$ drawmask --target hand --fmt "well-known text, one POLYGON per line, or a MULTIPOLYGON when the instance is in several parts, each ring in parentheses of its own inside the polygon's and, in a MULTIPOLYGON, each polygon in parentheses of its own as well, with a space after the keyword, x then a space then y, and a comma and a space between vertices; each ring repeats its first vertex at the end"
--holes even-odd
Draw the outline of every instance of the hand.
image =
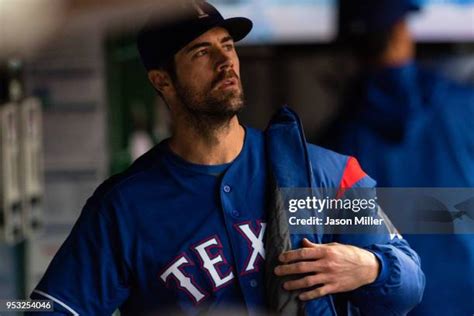
POLYGON ((282 276, 300 274, 305 274, 307 275, 295 280, 285 282, 283 286, 287 290, 294 290, 305 289, 319 285, 321 286, 302 293, 298 296, 302 300, 309 300, 330 294, 350 291, 367 284, 373 283, 377 278, 379 271, 379 263, 374 254, 368 251, 354 246, 335 243, 325 244, 315 244, 304 238, 303 243, 303 248, 282 253, 278 258, 283 264, 275 267, 275 275, 282 276))

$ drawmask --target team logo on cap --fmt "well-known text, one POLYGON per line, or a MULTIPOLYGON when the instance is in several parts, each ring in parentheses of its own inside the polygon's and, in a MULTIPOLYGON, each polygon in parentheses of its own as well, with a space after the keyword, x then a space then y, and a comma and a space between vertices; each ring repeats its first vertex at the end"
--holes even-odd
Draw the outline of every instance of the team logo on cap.
POLYGON ((196 10, 198 14, 198 18, 204 18, 210 16, 200 7, 200 3, 199 5, 198 1, 192 1, 192 4, 193 6, 196 10))

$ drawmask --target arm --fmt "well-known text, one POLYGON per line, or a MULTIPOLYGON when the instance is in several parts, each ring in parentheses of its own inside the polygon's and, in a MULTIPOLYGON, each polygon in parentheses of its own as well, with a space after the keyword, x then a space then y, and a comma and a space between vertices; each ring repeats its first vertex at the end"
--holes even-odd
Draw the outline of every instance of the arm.
POLYGON ((280 257, 282 264, 275 269, 275 273, 279 276, 297 274, 306 274, 303 278, 284 283, 285 290, 304 290, 298 297, 302 300, 312 300, 325 295, 348 292, 350 301, 360 309, 363 314, 372 315, 396 315, 405 314, 421 301, 424 285, 424 276, 419 266, 418 258, 405 241, 397 239, 397 241, 385 244, 374 244, 369 247, 370 251, 352 245, 335 243, 321 245, 312 243, 305 239, 300 249, 283 253, 280 257))
POLYGON ((406 241, 395 236, 390 242, 371 245, 367 249, 373 252, 377 257, 381 265, 379 276, 375 282, 357 289, 350 293, 350 300, 365 313, 376 315, 382 313, 392 315, 396 315, 405 314, 409 311, 421 301, 425 285, 425 277, 420 267, 420 261, 418 256, 410 247, 406 241))
MULTIPOLYGON (((302 278, 287 282, 283 285, 288 291, 301 290, 300 299, 309 300, 330 294, 345 293, 348 300, 360 309, 362 313, 370 315, 387 314, 405 314, 420 301, 424 287, 424 276, 420 268, 419 258, 404 240, 390 226, 382 226, 382 230, 372 234, 347 234, 333 235, 333 240, 338 243, 322 244, 314 244, 307 240, 303 241, 302 248, 284 253, 279 258, 282 264, 275 269, 275 273, 279 276, 301 274, 306 274, 302 278)), ((370 186, 376 184, 365 175, 355 159, 350 158, 341 181, 340 192, 350 188, 370 186)), ((373 216, 386 217, 378 207, 373 216)))
POLYGON ((115 202, 93 201, 94 197, 89 200, 67 239, 53 259, 42 279, 30 296, 34 299, 51 299, 54 303, 54 313, 47 313, 44 315, 111 315, 114 311, 128 296, 128 269, 122 259, 122 243, 117 225, 111 211, 115 202))

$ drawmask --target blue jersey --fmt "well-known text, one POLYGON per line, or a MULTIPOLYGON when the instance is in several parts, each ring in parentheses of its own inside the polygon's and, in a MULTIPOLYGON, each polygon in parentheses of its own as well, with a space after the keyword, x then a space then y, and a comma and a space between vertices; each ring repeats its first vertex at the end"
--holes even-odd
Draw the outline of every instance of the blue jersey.
MULTIPOLYGON (((367 172, 376 179, 379 186, 384 187, 474 187, 474 88, 455 83, 436 74, 422 70, 413 63, 409 63, 400 67, 387 68, 368 74, 361 82, 361 86, 357 94, 352 96, 348 110, 355 113, 335 126, 332 142, 332 148, 346 154, 355 156, 367 172)), ((462 315, 472 314, 474 308, 474 235, 422 235, 404 236, 421 257, 423 270, 427 276, 425 294, 421 303, 412 314, 419 315, 451 314, 462 315)))
POLYGON ((243 149, 231 165, 209 166, 192 164, 173 154, 163 142, 139 159, 126 173, 114 177, 102 184, 88 201, 70 235, 53 260, 34 293, 35 296, 57 299, 59 310, 68 309, 82 315, 108 315, 119 307, 123 315, 138 315, 169 310, 172 314, 181 313, 192 315, 234 306, 258 312, 263 306, 262 286, 263 236, 265 229, 266 164, 263 158, 263 135, 255 130, 247 128, 243 149))
MULTIPOLYGON (((125 173, 113 177, 100 186, 88 201, 71 233, 56 255, 31 297, 53 299, 58 314, 107 315, 119 307, 123 315, 152 315, 156 313, 185 314, 189 315, 206 314, 238 313, 243 310, 245 314, 255 315, 265 311, 263 272, 265 253, 264 238, 266 223, 268 172, 263 133, 247 127, 243 150, 231 164, 218 166, 195 165, 185 161, 171 152, 164 141, 138 160, 125 173)), ((355 301, 362 300, 369 306, 373 295, 380 303, 380 308, 391 305, 382 299, 377 299, 378 294, 391 300, 391 291, 401 291, 414 298, 412 288, 419 294, 422 275, 416 255, 384 245, 374 251, 381 262, 381 273, 374 285, 356 290, 353 297, 355 301), (407 277, 411 283, 405 286, 407 277)), ((354 159, 310 145, 309 155, 320 186, 335 187, 350 187, 359 183, 375 184, 361 169, 354 159)), ((394 305, 406 307, 406 300, 403 293, 396 292, 394 305)), ((339 301, 341 306, 347 306, 347 298, 339 301)))

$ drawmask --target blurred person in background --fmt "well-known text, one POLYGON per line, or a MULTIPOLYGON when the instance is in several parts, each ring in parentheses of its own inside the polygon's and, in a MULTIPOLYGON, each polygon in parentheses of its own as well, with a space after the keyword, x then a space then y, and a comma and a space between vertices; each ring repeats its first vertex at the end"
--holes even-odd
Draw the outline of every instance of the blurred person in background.
MULTIPOLYGON (((408 0, 340 0, 339 40, 355 54, 361 71, 350 92, 346 95, 341 115, 331 127, 322 142, 326 146, 348 155, 355 156, 367 172, 375 178, 379 187, 474 187, 474 88, 450 81, 439 74, 420 68, 415 60, 415 44, 407 23, 407 14, 421 10, 419 6, 408 0)), ((427 277, 427 285, 422 303, 413 311, 413 315, 471 315, 474 311, 474 235, 451 234, 447 235, 414 235, 405 237, 420 255, 423 269, 427 277)))

